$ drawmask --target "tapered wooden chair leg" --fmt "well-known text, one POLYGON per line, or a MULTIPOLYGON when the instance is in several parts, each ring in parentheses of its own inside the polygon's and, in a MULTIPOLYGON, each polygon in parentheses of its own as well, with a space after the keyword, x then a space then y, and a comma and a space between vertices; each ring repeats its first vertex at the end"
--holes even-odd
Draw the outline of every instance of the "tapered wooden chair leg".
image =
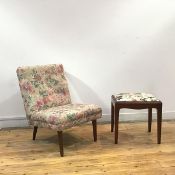
POLYGON ((58 135, 59 146, 60 150, 60 156, 63 157, 64 156, 63 145, 63 132, 61 131, 57 131, 58 135))
POLYGON ((98 141, 97 140, 97 124, 96 120, 94 120, 92 121, 93 129, 93 134, 94 142, 98 141))
POLYGON ((37 132, 38 127, 36 126, 34 126, 33 131, 33 140, 35 140, 37 132))

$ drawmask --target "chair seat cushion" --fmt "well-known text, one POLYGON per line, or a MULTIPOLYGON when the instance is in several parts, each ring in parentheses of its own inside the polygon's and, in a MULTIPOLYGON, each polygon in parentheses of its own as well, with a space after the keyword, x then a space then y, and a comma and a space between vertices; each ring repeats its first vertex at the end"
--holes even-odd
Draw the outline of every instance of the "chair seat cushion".
POLYGON ((114 95, 116 101, 147 101, 145 102, 154 101, 159 101, 156 97, 151 94, 145 93, 119 93, 121 94, 114 95))
POLYGON ((80 124, 86 122, 100 118, 102 113, 102 109, 96 105, 90 104, 91 105, 81 104, 68 104, 62 106, 54 107, 36 112, 31 115, 31 124, 42 126, 46 126, 52 129, 61 130, 75 126, 80 124))

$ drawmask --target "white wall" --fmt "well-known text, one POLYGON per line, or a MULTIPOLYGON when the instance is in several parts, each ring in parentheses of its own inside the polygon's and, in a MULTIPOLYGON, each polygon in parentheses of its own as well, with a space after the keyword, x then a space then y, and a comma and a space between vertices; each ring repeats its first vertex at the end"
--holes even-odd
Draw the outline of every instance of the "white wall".
POLYGON ((175 117, 175 107, 174 94, 175 86, 175 0, 63 0, 0 0, 0 83, 0 118, 7 118, 24 117, 24 112, 15 71, 18 66, 54 63, 61 63, 64 65, 70 84, 71 93, 74 101, 86 103, 96 103, 102 106, 104 114, 110 114, 110 97, 113 92, 142 91, 153 93, 163 101, 164 106, 163 111, 171 118, 175 117))

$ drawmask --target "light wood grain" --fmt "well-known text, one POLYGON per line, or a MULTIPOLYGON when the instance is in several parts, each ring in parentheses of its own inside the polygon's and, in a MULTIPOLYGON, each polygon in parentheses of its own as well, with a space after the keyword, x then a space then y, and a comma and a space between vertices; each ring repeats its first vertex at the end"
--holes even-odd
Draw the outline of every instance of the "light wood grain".
POLYGON ((175 121, 170 121, 168 122, 163 122, 162 137, 162 144, 160 145, 156 144, 156 122, 153 122, 152 133, 147 132, 147 122, 133 123, 121 123, 119 126, 119 145, 114 145, 114 134, 110 132, 110 124, 98 124, 98 141, 95 143, 93 142, 92 127, 91 125, 85 125, 67 130, 64 134, 64 143, 65 157, 60 157, 58 149, 59 149, 56 131, 51 130, 44 128, 39 128, 35 142, 32 139, 32 129, 22 129, 0 130, 0 174, 4 174, 8 175, 12 174, 17 175, 44 175, 48 174, 55 175, 104 175, 108 174, 117 175, 175 175, 175 121))

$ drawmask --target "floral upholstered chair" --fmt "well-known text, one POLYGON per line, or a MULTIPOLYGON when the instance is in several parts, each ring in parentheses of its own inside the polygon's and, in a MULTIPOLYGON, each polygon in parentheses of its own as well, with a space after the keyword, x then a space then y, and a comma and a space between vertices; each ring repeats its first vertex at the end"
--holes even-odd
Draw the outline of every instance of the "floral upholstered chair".
POLYGON ((101 118, 102 112, 101 108, 99 106, 92 104, 72 104, 69 91, 67 82, 64 74, 64 70, 62 65, 50 64, 52 65, 37 66, 19 67, 17 70, 17 74, 19 81, 20 88, 23 100, 27 118, 29 122, 29 124, 34 126, 33 133, 33 140, 35 140, 36 135, 38 127, 47 127, 56 130, 58 134, 59 145, 60 149, 60 155, 64 157, 63 146, 63 138, 62 134, 65 129, 73 127, 92 120, 93 129, 93 133, 94 141, 97 141, 97 136, 96 119, 101 118))

